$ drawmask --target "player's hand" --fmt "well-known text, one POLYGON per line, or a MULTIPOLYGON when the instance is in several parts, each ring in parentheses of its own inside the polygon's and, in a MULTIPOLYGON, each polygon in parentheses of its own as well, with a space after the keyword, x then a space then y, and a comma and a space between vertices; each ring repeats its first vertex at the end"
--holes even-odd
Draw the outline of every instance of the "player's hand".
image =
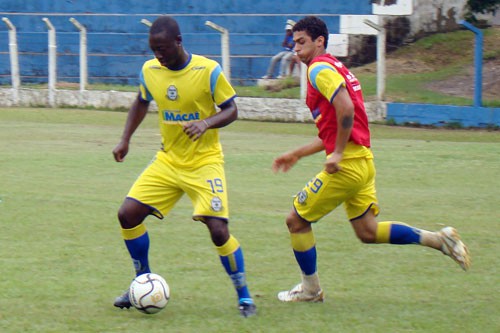
POLYGON ((276 173, 280 171, 285 172, 289 171, 297 162, 300 159, 294 154, 290 153, 286 153, 274 159, 272 166, 272 170, 276 173))
POLYGON ((343 157, 343 154, 333 152, 330 156, 325 163, 325 171, 330 174, 333 174, 338 172, 342 169, 339 164, 343 157))
POLYGON ((203 133, 205 133, 209 126, 207 122, 208 121, 202 120, 200 121, 196 121, 187 123, 183 126, 183 130, 185 134, 189 136, 189 138, 193 141, 195 141, 199 139, 203 133))
POLYGON ((121 141, 113 150, 112 152, 115 160, 117 162, 123 162, 124 159, 128 152, 129 148, 129 143, 127 142, 121 141))

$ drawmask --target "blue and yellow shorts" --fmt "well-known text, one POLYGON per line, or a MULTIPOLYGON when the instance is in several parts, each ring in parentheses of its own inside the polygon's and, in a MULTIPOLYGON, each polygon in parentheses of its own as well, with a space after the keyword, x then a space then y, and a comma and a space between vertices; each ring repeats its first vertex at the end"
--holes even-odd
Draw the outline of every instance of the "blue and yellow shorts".
POLYGON ((339 165, 343 168, 338 173, 330 174, 323 170, 307 183, 305 187, 294 197, 294 207, 299 216, 305 220, 311 222, 316 222, 331 212, 341 204, 344 204, 347 215, 350 220, 360 217, 371 208, 377 216, 379 212, 375 186, 375 175, 376 173, 373 158, 369 157, 357 157, 342 160, 339 165))
POLYGON ((184 168, 176 167, 157 157, 151 163, 142 173, 134 183, 126 196, 153 208, 152 214, 161 219, 170 212, 170 211, 186 192, 189 197, 193 206, 193 220, 203 220, 205 216, 216 217, 225 220, 229 218, 229 210, 225 175, 223 163, 214 163, 192 168, 184 168))

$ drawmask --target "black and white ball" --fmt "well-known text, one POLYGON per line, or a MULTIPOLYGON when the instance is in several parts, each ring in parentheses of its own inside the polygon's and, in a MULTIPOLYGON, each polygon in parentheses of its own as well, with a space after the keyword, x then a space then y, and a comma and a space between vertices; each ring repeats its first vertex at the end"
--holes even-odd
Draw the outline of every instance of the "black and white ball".
POLYGON ((139 311, 148 314, 153 314, 162 310, 168 303, 170 296, 170 290, 169 286, 163 277, 154 273, 145 273, 135 278, 132 282, 129 289, 129 296, 131 304, 139 311))

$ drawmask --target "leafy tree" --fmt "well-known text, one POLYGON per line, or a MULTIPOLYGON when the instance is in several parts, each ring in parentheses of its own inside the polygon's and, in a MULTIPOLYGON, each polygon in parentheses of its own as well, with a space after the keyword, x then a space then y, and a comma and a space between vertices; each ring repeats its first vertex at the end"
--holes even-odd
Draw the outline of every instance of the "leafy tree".
POLYGON ((477 23, 478 21, 474 14, 478 14, 479 13, 483 14, 490 13, 495 14, 498 9, 500 9, 500 0, 467 0, 466 8, 468 12, 464 15, 466 20, 472 23, 477 23))
POLYGON ((500 0, 468 0, 467 3, 468 8, 474 13, 480 13, 484 14, 489 13, 495 14, 496 10, 500 8, 500 0))

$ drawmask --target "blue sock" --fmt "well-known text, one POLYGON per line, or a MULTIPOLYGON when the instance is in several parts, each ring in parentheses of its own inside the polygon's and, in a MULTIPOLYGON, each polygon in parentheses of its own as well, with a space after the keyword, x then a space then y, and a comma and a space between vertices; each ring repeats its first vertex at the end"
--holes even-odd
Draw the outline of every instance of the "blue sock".
POLYGON ((308 250, 304 252, 302 252, 295 250, 293 251, 297 262, 302 271, 305 275, 310 275, 314 274, 317 270, 317 256, 316 247, 314 246, 308 250))
POLYGON ((142 274, 151 272, 149 265, 148 257, 149 247, 150 242, 148 233, 144 225, 140 223, 140 225, 132 229, 122 229, 122 233, 127 248, 132 259, 136 274, 137 277, 142 274))
POLYGON ((386 221, 377 223, 376 239, 376 243, 386 243, 402 245, 411 244, 420 244, 420 229, 412 227, 400 222, 386 221))
POLYGON ((302 271, 306 275, 311 275, 315 273, 317 269, 317 258, 316 245, 314 234, 312 230, 305 233, 290 233, 292 248, 297 262, 302 271))
POLYGON ((221 262, 227 273, 231 279, 239 298, 240 302, 245 302, 249 303, 253 302, 247 286, 243 253, 238 241, 231 235, 229 239, 223 246, 217 248, 221 262))

